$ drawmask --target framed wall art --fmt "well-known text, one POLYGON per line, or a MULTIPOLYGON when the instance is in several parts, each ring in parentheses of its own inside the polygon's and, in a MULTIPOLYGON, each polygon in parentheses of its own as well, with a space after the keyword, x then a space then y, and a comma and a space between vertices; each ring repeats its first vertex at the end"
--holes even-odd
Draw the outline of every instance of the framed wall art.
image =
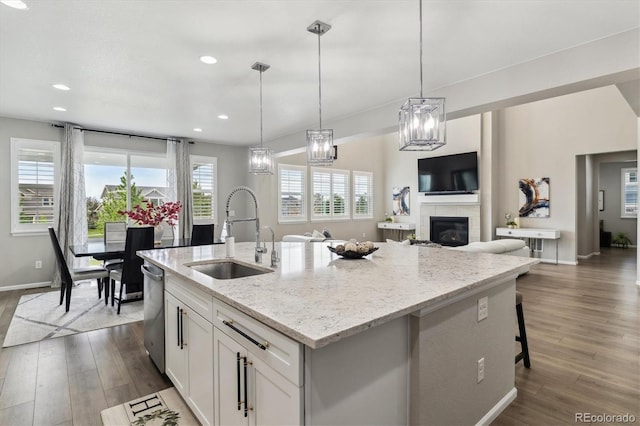
POLYGON ((524 178, 519 180, 519 206, 519 217, 542 218, 546 218, 550 217, 550 194, 549 177, 541 178, 524 178))

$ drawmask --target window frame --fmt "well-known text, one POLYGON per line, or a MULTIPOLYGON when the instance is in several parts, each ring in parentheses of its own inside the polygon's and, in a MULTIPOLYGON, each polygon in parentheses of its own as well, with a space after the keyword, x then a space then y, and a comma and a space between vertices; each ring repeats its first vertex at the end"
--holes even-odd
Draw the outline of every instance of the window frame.
POLYGON ((638 173, 637 167, 631 167, 627 168, 621 168, 621 211, 621 218, 637 218, 638 203, 636 199, 636 213, 628 213, 624 210, 626 210, 626 202, 625 202, 627 191, 627 187, 632 185, 636 185, 636 195, 638 191, 637 190, 638 180, 637 171, 638 173), (636 182, 628 184, 626 182, 625 175, 628 173, 636 173, 636 182))
POLYGON ((278 164, 278 173, 277 178, 278 186, 277 197, 278 195, 277 206, 278 211, 277 215, 279 224, 305 223, 308 222, 308 209, 307 205, 308 191, 308 184, 307 182, 308 178, 307 167, 303 166, 286 164, 278 164), (282 170, 296 171, 302 173, 301 195, 301 204, 302 212, 296 216, 282 216, 282 170))
POLYGON ((373 219, 374 215, 373 214, 374 191, 373 186, 373 172, 358 171, 354 170, 352 173, 352 200, 353 204, 352 211, 352 216, 353 220, 368 220, 373 219), (364 214, 358 214, 356 206, 357 206, 357 202, 356 197, 360 196, 356 192, 356 176, 363 176, 368 178, 369 182, 369 187, 370 193, 368 197, 369 208, 368 209, 368 213, 364 214))
MULTIPOLYGON (((213 167, 212 177, 213 178, 211 204, 212 214, 210 218, 199 217, 195 218, 195 204, 194 202, 192 217, 193 224, 218 224, 217 206, 218 206, 217 200, 218 192, 218 172, 217 157, 201 155, 190 155, 190 167, 191 185, 193 185, 193 169, 194 163, 205 164, 209 164, 213 167)), ((192 192, 192 202, 193 200, 193 190, 192 192)))
POLYGON ((318 167, 310 167, 310 195, 310 218, 312 222, 339 221, 351 220, 351 200, 350 171, 348 170, 318 167), (330 191, 330 213, 327 215, 315 215, 313 205, 315 193, 314 186, 314 173, 329 173, 330 191), (336 214, 334 210, 334 203, 336 192, 334 188, 334 175, 344 176, 346 180, 345 186, 346 194, 344 194, 345 212, 342 214, 336 214))
POLYGON ((10 159, 11 163, 11 235, 41 235, 46 234, 49 226, 55 226, 58 219, 58 210, 57 206, 59 202, 59 189, 61 165, 61 145, 59 141, 51 141, 12 137, 10 141, 11 145, 11 155, 10 159), (41 223, 20 223, 19 161, 18 154, 21 149, 31 149, 51 152, 53 160, 53 195, 49 199, 53 198, 53 213, 51 222, 41 223))

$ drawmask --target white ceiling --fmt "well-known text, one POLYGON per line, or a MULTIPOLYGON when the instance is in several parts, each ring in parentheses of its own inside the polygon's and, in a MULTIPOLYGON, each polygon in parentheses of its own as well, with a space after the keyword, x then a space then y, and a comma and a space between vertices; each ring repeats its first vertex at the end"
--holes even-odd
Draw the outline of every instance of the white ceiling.
MULTIPOLYGON (((334 26, 322 39, 322 69, 323 121, 341 119, 393 102, 400 106, 405 98, 419 94, 419 32, 417 0, 215 0, 25 0, 30 9, 22 12, 0 4, 0 116, 75 123, 85 127, 152 135, 183 137, 227 144, 247 145, 259 142, 259 72, 249 69, 256 60, 272 66, 263 76, 264 141, 274 140, 318 125, 318 88, 317 37, 305 30, 316 18, 334 26), (206 53, 219 59, 216 65, 203 65, 198 58, 206 53), (62 92, 50 87, 57 82, 70 86, 72 91, 62 92), (229 114, 230 120, 218 120, 218 114, 229 114), (53 111, 53 106, 64 106, 67 112, 53 111), (203 129, 203 133, 194 133, 195 126, 203 129)), ((424 94, 452 85, 639 27, 639 0, 441 0, 424 0, 424 94)))

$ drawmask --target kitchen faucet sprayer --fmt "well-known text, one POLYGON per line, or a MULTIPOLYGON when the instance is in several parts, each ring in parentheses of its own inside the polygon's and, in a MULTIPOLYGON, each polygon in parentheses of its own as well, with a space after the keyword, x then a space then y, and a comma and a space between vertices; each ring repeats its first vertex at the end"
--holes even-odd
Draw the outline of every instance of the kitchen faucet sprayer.
POLYGON ((239 186, 232 189, 231 193, 228 195, 226 203, 226 210, 227 232, 228 236, 232 236, 232 224, 236 222, 240 222, 255 221, 256 225, 256 237, 255 260, 259 264, 262 259, 262 254, 267 252, 267 249, 260 247, 260 227, 258 210, 258 203, 256 195, 251 189, 245 186, 239 186), (231 199, 238 191, 246 191, 253 198, 255 209, 255 218, 236 219, 234 220, 229 219, 229 208, 231 199))

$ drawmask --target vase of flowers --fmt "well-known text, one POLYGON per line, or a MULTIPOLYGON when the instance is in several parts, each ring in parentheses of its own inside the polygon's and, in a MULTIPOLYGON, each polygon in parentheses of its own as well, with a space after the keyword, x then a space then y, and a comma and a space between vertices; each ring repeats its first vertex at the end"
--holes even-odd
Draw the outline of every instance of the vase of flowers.
POLYGON ((118 213, 126 216, 137 224, 150 226, 154 226, 154 239, 156 242, 160 241, 164 232, 163 223, 167 223, 169 226, 173 227, 178 219, 182 206, 181 202, 169 202, 156 206, 149 202, 142 206, 137 204, 132 210, 120 211, 118 213))

